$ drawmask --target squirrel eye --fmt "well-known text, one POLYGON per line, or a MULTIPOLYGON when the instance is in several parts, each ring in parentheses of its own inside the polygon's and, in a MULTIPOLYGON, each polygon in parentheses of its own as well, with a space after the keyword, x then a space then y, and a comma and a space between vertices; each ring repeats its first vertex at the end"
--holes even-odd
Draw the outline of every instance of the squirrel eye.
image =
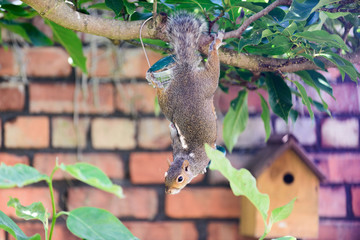
POLYGON ((177 180, 180 184, 183 180, 184 180, 182 176, 179 176, 177 180))

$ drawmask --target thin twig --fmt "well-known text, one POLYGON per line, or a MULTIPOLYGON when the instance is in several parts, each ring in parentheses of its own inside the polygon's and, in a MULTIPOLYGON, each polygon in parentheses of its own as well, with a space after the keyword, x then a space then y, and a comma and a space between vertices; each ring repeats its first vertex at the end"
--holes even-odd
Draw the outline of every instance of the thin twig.
POLYGON ((212 21, 210 21, 210 19, 207 15, 207 18, 209 22, 209 32, 208 32, 210 35, 211 31, 211 30, 213 26, 220 18, 224 16, 224 11, 220 11, 222 12, 212 21))
POLYGON ((153 5, 153 18, 156 19, 157 13, 157 0, 154 0, 153 5))
POLYGON ((262 17, 266 15, 271 11, 277 7, 281 5, 290 5, 292 1, 293 0, 277 0, 259 12, 253 15, 249 18, 236 30, 229 32, 225 33, 224 39, 233 38, 240 38, 242 34, 251 23, 262 17))

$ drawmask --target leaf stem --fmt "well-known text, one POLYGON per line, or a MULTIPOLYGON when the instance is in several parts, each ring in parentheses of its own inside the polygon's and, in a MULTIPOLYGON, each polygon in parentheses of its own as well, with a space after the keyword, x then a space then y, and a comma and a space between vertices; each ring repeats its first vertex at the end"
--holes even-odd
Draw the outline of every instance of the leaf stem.
POLYGON ((53 232, 57 217, 61 215, 56 214, 56 208, 54 196, 53 184, 52 183, 53 177, 56 171, 59 167, 57 165, 53 170, 48 181, 52 206, 52 211, 53 209, 52 215, 52 219, 50 231, 49 236, 49 240, 51 240, 53 232))

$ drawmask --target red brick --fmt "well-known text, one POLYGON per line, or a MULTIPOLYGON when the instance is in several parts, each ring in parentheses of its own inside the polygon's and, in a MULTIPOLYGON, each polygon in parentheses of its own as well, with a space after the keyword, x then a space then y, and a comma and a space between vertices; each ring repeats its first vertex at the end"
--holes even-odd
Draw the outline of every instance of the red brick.
MULTIPOLYGON (((116 56, 113 52, 101 50, 97 50, 96 57, 96 62, 93 63, 93 67, 91 62, 94 58, 92 56, 90 52, 85 55, 90 56, 88 59, 88 64, 89 72, 90 76, 103 77, 109 77, 132 78, 145 78, 146 72, 149 67, 147 63, 142 48, 134 48, 130 49, 123 49, 121 52, 121 60, 120 56, 116 56), (119 64, 117 59, 120 59, 121 62, 119 64)), ((163 57, 161 54, 151 51, 147 51, 148 56, 151 64, 153 64, 159 59, 163 57)))
POLYGON ((116 89, 116 108, 121 111, 128 114, 132 113, 133 114, 139 112, 151 114, 155 112, 155 99, 156 93, 155 89, 150 86, 149 84, 145 83, 137 83, 135 84, 117 84, 116 89))
POLYGON ((75 125, 73 118, 58 117, 52 119, 52 143, 53 147, 58 148, 74 148, 78 147, 78 146, 82 148, 86 147, 86 142, 87 132, 89 128, 90 122, 89 118, 80 118, 76 126, 75 125))
POLYGON ((128 119, 123 119, 115 118, 109 119, 101 118, 97 118, 92 121, 91 130, 92 144, 94 148, 99 149, 126 149, 126 150, 134 148, 136 146, 135 133, 135 122, 128 119))
POLYGON ((227 188, 214 187, 210 188, 193 188, 187 187, 178 194, 174 195, 166 195, 165 204, 165 211, 168 216, 174 218, 238 218, 240 215, 240 199, 234 196, 231 190, 227 188))
POLYGON ((359 183, 360 181, 360 155, 358 154, 354 154, 348 153, 346 154, 332 154, 328 156, 328 173, 327 180, 333 182, 359 183))
POLYGON ((69 56, 65 50, 61 48, 57 47, 38 47, 36 48, 30 48, 24 49, 25 56, 24 60, 26 64, 26 72, 28 76, 39 77, 65 77, 71 75, 72 68, 68 61, 69 56))
MULTIPOLYGON (((231 86, 228 93, 225 93, 219 89, 217 91, 215 95, 214 102, 215 106, 223 113, 225 114, 228 110, 231 102, 233 100, 238 96, 238 92, 243 89, 243 87, 237 86, 231 86)), ((248 98, 248 109, 250 113, 262 112, 261 101, 261 100, 257 93, 260 93, 266 100, 268 99, 268 95, 266 91, 261 89, 258 91, 249 91, 248 98)))
POLYGON ((0 230, 0 240, 6 240, 5 236, 6 237, 5 233, 6 235, 6 233, 4 230, 0 229, 0 230))
POLYGON ((321 133, 322 145, 323 147, 346 148, 359 148, 359 120, 355 118, 345 119, 344 120, 332 118, 328 118, 323 121, 321 128, 321 133))
POLYGON ((323 98, 326 103, 328 104, 329 110, 333 113, 356 113, 356 114, 360 112, 360 108, 359 103, 360 102, 359 87, 355 82, 351 82, 347 83, 344 83, 336 85, 332 85, 333 89, 333 94, 336 99, 334 99, 329 95, 327 94, 323 94, 323 98))
POLYGON ((283 119, 279 118, 277 118, 275 122, 275 127, 276 133, 282 134, 286 134, 290 133, 293 134, 302 145, 309 145, 307 146, 315 145, 317 141, 316 132, 316 125, 315 121, 310 118, 298 118, 295 123, 292 123, 292 121, 287 124, 283 119))
POLYGON ((139 147, 149 149, 166 149, 171 145, 171 141, 169 127, 169 120, 163 119, 165 120, 144 118, 140 120, 139 124, 138 137, 138 141, 139 147))
MULTIPOLYGON (((46 175, 50 175, 52 171, 56 164, 56 158, 58 158, 58 163, 70 164, 74 164, 78 162, 86 162, 95 166, 102 170, 108 177, 116 179, 124 179, 124 165, 123 161, 119 155, 110 153, 94 153, 84 154, 80 156, 80 160, 75 154, 56 153, 52 154, 48 153, 39 153, 34 155, 34 167, 46 175)), ((58 170, 54 176, 54 180, 60 180, 66 178, 73 178, 61 170, 58 170)))
POLYGON ((116 216, 121 217, 132 217, 142 219, 154 219, 157 213, 158 209, 158 197, 156 191, 152 189, 142 188, 125 188, 124 190, 125 198, 121 199, 112 194, 104 192, 100 190, 94 188, 84 187, 77 187, 69 189, 68 200, 68 206, 70 210, 83 206, 89 206, 101 208, 105 209, 109 211, 116 216))
MULTIPOLYGON (((15 212, 14 208, 6 206, 8 201, 9 201, 10 197, 17 198, 19 199, 22 205, 27 206, 35 202, 42 202, 47 210, 51 216, 52 209, 49 189, 44 187, 26 187, 24 188, 1 189, 0 190, 0 209, 8 216, 17 218, 15 212)), ((56 206, 58 205, 58 192, 54 189, 54 194, 56 206)), ((57 206, 57 210, 59 210, 59 208, 57 206)))
POLYGON ((172 158, 172 153, 168 152, 158 153, 152 153, 148 152, 136 153, 130 153, 130 161, 129 165, 131 182, 135 184, 143 184, 160 183, 164 183, 164 174, 167 170, 168 166, 167 160, 172 158))
POLYGON ((354 215, 358 217, 360 216, 360 187, 352 187, 351 189, 352 203, 352 207, 354 215))
MULTIPOLYGON (((36 113, 42 112, 57 113, 70 113, 76 110, 74 105, 75 93, 75 85, 73 84, 60 83, 48 84, 40 84, 34 83, 29 85, 30 107, 30 111, 36 113)), ((115 110, 114 103, 114 97, 113 86, 110 84, 100 84, 97 86, 89 85, 86 89, 78 89, 77 106, 79 113, 111 113, 115 110), (93 92, 94 87, 97 91, 93 92)))
MULTIPOLYGON (((18 225, 23 231, 27 236, 32 236, 38 233, 41 237, 41 239, 45 239, 44 232, 43 224, 39 222, 35 221, 29 221, 27 222, 22 222, 18 223, 18 225)), ((70 240, 80 240, 80 238, 78 238, 70 232, 67 228, 65 224, 56 224, 54 230, 52 237, 52 240, 65 240, 63 239, 70 240)), ((14 240, 16 238, 10 237, 10 240, 14 240)), ((50 226, 49 224, 49 228, 50 230, 50 226)))
POLYGON ((127 221, 122 223, 138 238, 142 240, 168 240, 172 239, 181 240, 198 240, 198 233, 195 224, 192 222, 185 221, 167 222, 138 222, 140 221, 133 222, 129 222, 127 221))
MULTIPOLYGON (((160 184, 164 184, 164 175, 168 168, 168 160, 172 161, 172 152, 163 152, 159 153, 149 152, 134 152, 130 154, 130 176, 132 183, 137 184, 153 184, 155 183, 160 184)), ((196 183, 203 180, 205 174, 200 174, 190 183, 196 183)))
POLYGON ((49 146, 49 120, 47 117, 39 116, 27 116, 25 117, 18 117, 14 120, 5 122, 5 146, 8 148, 45 148, 49 146))
POLYGON ((19 111, 23 110, 24 106, 25 96, 24 89, 24 85, 18 85, 0 84, 0 112, 3 111, 19 111))
POLYGON ((5 50, 5 49, 0 47, 0 76, 13 76, 17 74, 19 70, 15 60, 14 52, 11 50, 5 50))
POLYGON ((338 187, 321 187, 319 193, 319 215, 322 217, 345 217, 346 215, 346 195, 344 187, 340 186, 338 187))
POLYGON ((252 240, 255 238, 250 238, 243 236, 242 237, 239 233, 239 225, 238 223, 226 222, 210 222, 208 226, 207 234, 208 236, 207 240, 218 240, 222 239, 231 240, 252 240))
POLYGON ((7 165, 8 166, 12 166, 19 163, 29 165, 29 160, 27 156, 20 156, 12 154, 6 153, 0 153, 0 164, 3 163, 7 165))
POLYGON ((346 239, 352 240, 359 239, 360 233, 360 223, 358 222, 345 221, 335 220, 321 220, 319 226, 319 238, 316 240, 335 240, 346 239))
POLYGON ((2 133, 1 135, 2 131, 2 120, 0 117, 0 147, 2 144, 2 133))

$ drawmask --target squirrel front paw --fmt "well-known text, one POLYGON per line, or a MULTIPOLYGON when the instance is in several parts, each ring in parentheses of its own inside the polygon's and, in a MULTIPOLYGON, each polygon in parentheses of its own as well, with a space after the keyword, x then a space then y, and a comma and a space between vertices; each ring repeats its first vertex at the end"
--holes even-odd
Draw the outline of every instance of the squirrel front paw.
POLYGON ((210 45, 210 49, 212 50, 216 50, 220 48, 221 46, 225 44, 225 43, 222 42, 225 32, 225 30, 223 29, 221 30, 219 30, 217 34, 213 34, 214 41, 213 39, 213 41, 210 45))

